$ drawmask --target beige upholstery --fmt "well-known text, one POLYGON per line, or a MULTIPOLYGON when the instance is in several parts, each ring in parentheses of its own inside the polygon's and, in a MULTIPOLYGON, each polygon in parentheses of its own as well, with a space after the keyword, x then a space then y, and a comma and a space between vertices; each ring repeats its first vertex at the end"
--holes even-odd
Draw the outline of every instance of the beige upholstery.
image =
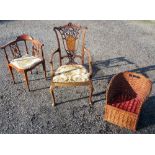
POLYGON ((11 61, 11 64, 15 66, 20 69, 25 69, 23 70, 28 69, 34 66, 43 60, 40 60, 42 59, 32 56, 26 55, 20 58, 15 59, 11 61))
POLYGON ((55 75, 53 78, 53 82, 59 82, 63 83, 74 82, 84 82, 89 81, 89 74, 85 67, 81 65, 64 65, 60 67, 56 70, 55 75))

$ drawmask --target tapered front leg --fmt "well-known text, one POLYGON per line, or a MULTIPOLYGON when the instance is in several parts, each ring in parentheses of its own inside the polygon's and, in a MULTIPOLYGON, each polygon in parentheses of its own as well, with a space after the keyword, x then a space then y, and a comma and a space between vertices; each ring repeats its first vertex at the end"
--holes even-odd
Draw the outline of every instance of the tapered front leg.
POLYGON ((13 80, 14 85, 15 83, 15 78, 14 80, 13 70, 11 69, 14 69, 10 66, 8 66, 10 72, 13 80))
POLYGON ((28 91, 30 91, 28 78, 27 71, 24 71, 24 78, 26 83, 27 89, 28 87, 28 91))

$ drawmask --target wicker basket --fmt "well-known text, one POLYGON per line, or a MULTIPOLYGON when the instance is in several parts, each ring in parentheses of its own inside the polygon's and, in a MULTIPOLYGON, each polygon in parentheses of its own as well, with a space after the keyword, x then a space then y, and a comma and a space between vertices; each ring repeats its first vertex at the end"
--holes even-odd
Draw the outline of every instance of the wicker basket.
POLYGON ((135 131, 139 117, 140 111, 143 104, 145 100, 146 100, 150 93, 152 88, 152 83, 149 79, 144 76, 143 75, 131 72, 124 72, 116 75, 112 78, 107 89, 106 94, 106 98, 105 113, 104 117, 106 121, 110 122, 117 125, 121 127, 124 127, 135 131))

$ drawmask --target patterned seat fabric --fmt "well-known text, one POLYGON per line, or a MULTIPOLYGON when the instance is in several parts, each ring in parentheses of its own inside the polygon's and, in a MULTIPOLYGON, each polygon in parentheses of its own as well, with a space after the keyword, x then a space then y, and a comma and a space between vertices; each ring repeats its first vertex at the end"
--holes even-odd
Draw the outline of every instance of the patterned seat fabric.
POLYGON ((25 69, 23 70, 28 69, 34 66, 43 60, 40 60, 42 59, 32 56, 27 55, 23 56, 20 58, 15 59, 11 61, 11 64, 20 69, 25 69))
POLYGON ((129 99, 127 99, 123 96, 119 96, 114 102, 113 100, 112 106, 114 106, 123 110, 137 114, 138 114, 140 105, 141 105, 141 101, 139 97, 138 96, 135 98, 127 100, 129 99))
POLYGON ((70 82, 84 82, 89 81, 89 74, 85 67, 81 65, 64 65, 62 66, 61 66, 56 70, 55 75, 53 78, 53 82, 69 83, 70 82))

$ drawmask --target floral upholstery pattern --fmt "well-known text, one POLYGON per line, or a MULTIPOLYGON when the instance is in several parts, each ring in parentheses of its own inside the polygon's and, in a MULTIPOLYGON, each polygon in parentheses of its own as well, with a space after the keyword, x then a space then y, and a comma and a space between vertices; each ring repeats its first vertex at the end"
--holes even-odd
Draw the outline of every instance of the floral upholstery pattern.
POLYGON ((28 69, 34 66, 43 60, 40 60, 42 59, 32 56, 26 55, 24 56, 23 56, 20 58, 15 59, 11 61, 11 64, 20 69, 28 69))
POLYGON ((84 82, 89 81, 89 74, 87 70, 84 66, 80 65, 65 65, 61 66, 56 70, 55 75, 53 78, 53 82, 69 83, 70 82, 84 82))

